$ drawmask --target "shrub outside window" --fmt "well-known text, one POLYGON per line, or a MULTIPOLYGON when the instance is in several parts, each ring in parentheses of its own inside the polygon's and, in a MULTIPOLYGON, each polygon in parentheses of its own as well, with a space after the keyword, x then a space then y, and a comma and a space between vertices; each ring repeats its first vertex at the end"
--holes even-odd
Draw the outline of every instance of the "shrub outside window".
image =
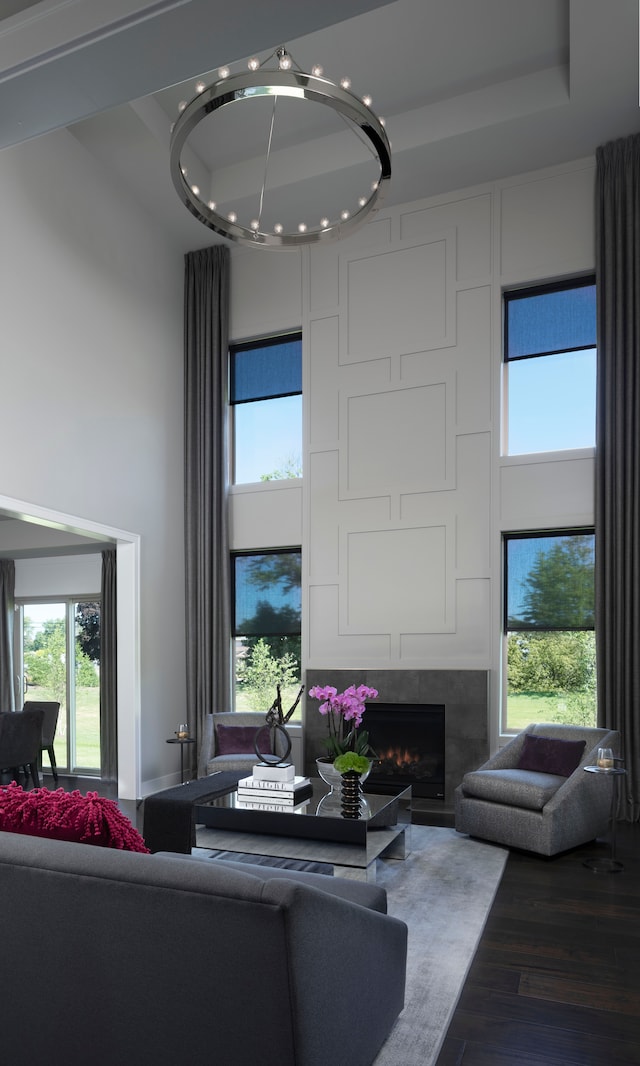
POLYGON ((506 419, 506 453, 510 455, 591 447, 595 445, 596 329, 596 296, 594 277, 504 292, 504 344, 506 419))
POLYGON ((567 531, 506 534, 504 538, 504 572, 505 576, 504 621, 506 675, 504 728, 515 733, 533 721, 581 724, 592 726, 596 724, 596 660, 594 618, 594 532, 590 529, 567 531))
MULTIPOLYGON (((236 553, 232 558, 234 662, 235 666, 235 710, 268 711, 276 697, 278 683, 281 687, 283 708, 286 712, 294 702, 301 683, 301 554, 299 547, 282 550, 236 553)), ((292 720, 301 719, 300 704, 292 720)))
POLYGON ((302 336, 300 332, 233 345, 230 349, 230 402, 232 414, 232 483, 242 484, 302 477, 302 336))

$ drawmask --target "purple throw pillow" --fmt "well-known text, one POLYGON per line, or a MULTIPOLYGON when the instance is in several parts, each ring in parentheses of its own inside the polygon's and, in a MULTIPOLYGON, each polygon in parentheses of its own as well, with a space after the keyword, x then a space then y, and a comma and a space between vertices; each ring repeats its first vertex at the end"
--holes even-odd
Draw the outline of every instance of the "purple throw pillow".
POLYGON ((583 756, 586 744, 585 740, 575 741, 552 738, 530 734, 526 734, 517 767, 521 769, 552 774, 559 776, 569 777, 578 766, 583 756))
MULTIPOLYGON (((257 730, 255 726, 238 726, 217 724, 216 729, 216 755, 246 754, 255 752, 255 739, 257 730)), ((263 729, 260 734, 258 747, 261 754, 271 754, 269 730, 263 729)))

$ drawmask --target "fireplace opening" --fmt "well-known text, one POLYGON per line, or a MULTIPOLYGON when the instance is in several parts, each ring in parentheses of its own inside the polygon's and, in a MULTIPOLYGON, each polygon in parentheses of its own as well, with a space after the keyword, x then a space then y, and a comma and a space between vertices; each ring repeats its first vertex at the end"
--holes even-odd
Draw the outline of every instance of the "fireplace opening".
POLYGON ((369 741, 377 756, 367 782, 379 788, 411 784, 414 797, 445 799, 445 706, 439 705, 376 703, 367 703, 364 727, 369 733, 369 741))

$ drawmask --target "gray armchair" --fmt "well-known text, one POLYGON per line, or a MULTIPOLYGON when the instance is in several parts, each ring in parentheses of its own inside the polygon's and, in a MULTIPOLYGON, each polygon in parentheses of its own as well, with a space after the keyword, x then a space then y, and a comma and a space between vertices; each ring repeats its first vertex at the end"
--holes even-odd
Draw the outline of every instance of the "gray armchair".
POLYGON ((198 778, 222 770, 245 771, 247 775, 251 774, 253 766, 259 761, 253 746, 253 736, 257 730, 266 725, 266 712, 217 712, 205 716, 203 732, 198 761, 198 778), (233 744, 233 733, 229 731, 243 730, 238 735, 241 739, 241 743, 233 744), (221 738, 224 738, 224 754, 222 751, 221 738), (222 734, 218 729, 222 726, 222 734))
POLYGON ((587 842, 606 831, 610 815, 612 781, 604 775, 584 773, 583 766, 595 763, 598 747, 609 747, 619 754, 620 736, 618 732, 605 729, 545 723, 531 724, 477 770, 465 774, 455 793, 455 828, 459 832, 500 844, 550 856, 587 842), (584 751, 576 768, 567 776, 518 767, 527 734, 560 740, 585 741, 584 751))

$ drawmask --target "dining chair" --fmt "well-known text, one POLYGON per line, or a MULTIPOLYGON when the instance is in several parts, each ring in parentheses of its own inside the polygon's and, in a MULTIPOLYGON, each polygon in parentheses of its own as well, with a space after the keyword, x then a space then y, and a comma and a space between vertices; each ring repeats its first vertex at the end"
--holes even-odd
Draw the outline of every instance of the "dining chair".
POLYGON ((15 781, 20 784, 21 767, 25 767, 27 772, 27 782, 30 777, 35 787, 39 787, 40 782, 38 766, 41 748, 42 728, 44 713, 41 707, 20 712, 0 712, 0 771, 10 771, 15 781))
MULTIPOLYGON (((54 748, 54 743, 60 707, 60 703, 53 701, 25 701, 22 711, 40 709, 44 712, 42 728, 41 751, 47 751, 49 757, 54 783, 58 783, 57 765, 54 748)), ((40 760, 40 769, 42 768, 40 760)))

